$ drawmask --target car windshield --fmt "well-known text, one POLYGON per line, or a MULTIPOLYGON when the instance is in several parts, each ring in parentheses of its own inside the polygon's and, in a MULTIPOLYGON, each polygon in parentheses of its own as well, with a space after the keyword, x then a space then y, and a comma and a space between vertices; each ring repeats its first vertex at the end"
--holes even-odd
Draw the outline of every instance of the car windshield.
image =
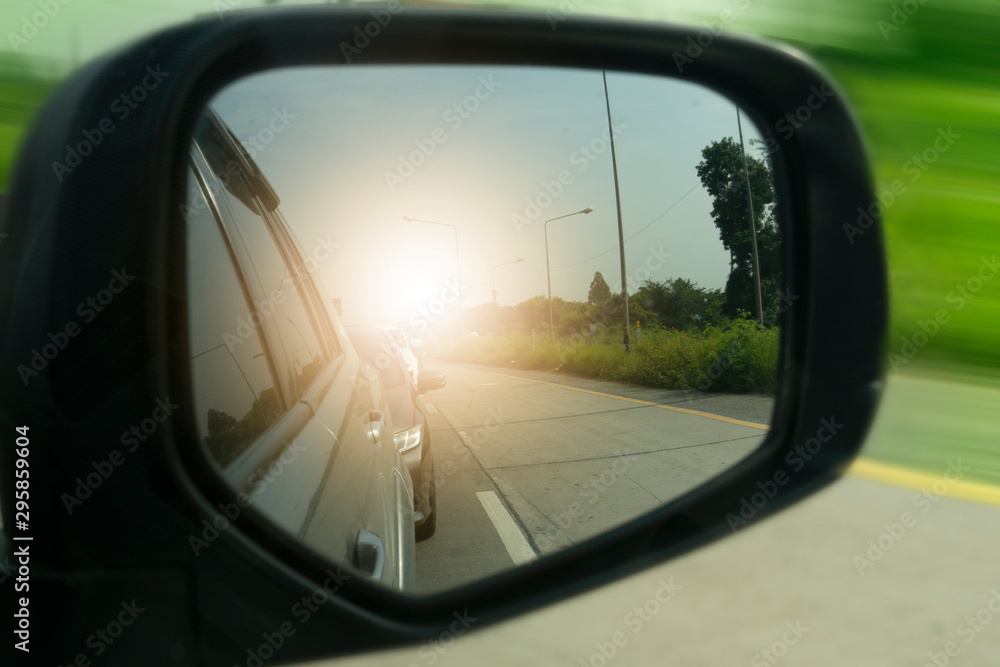
POLYGON ((395 358, 389 342, 384 337, 351 332, 350 337, 359 354, 377 370, 383 383, 386 388, 394 388, 404 384, 405 378, 395 358))

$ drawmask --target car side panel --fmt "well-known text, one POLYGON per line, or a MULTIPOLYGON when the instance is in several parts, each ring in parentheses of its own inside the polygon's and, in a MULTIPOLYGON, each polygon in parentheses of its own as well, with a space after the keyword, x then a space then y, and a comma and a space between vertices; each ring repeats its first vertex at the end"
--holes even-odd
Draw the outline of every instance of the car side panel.
POLYGON ((338 553, 347 562, 352 562, 354 541, 362 529, 372 532, 381 539, 384 550, 385 564, 380 581, 387 586, 398 587, 402 584, 399 574, 405 549, 399 545, 401 521, 395 474, 397 456, 393 447, 391 417, 383 401, 377 404, 373 401, 373 383, 366 365, 354 354, 347 354, 347 361, 318 408, 315 421, 329 432, 337 434, 338 444, 336 453, 326 471, 322 485, 314 501, 313 510, 302 532, 303 539, 323 553, 338 553), (386 421, 379 440, 372 435, 372 409, 384 411, 386 421), (345 545, 344 534, 350 537, 345 545))

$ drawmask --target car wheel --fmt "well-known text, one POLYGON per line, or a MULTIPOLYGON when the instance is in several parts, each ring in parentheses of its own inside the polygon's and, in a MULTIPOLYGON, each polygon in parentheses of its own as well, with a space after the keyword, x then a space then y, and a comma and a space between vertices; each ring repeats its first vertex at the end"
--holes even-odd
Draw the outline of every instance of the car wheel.
POLYGON ((436 483, 434 477, 433 462, 430 468, 430 473, 429 477, 430 481, 428 492, 428 503, 430 507, 430 514, 419 524, 415 528, 415 537, 416 541, 423 541, 433 536, 436 531, 436 519, 437 515, 436 506, 436 483))

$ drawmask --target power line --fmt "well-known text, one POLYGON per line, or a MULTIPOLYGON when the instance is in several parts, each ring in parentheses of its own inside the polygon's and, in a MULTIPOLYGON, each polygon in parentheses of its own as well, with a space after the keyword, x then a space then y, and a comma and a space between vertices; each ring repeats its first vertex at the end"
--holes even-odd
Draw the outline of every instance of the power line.
MULTIPOLYGON (((696 183, 686 193, 649 223, 644 226, 634 234, 625 239, 626 242, 636 237, 656 222, 674 208, 695 189, 700 185, 696 183)), ((550 268, 568 268, 587 263, 618 249, 618 244, 597 255, 582 261, 565 265, 553 266, 550 268)))
POLYGON ((536 280, 532 289, 534 293, 535 289, 543 276, 545 275, 545 270, 543 266, 543 268, 540 272, 537 279, 536 280))

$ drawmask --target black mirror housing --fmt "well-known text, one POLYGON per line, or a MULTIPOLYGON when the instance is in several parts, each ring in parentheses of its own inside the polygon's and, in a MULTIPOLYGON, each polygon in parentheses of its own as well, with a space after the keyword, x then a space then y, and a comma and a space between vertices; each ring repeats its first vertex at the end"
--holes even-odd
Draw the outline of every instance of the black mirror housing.
MULTIPOLYGON (((768 516, 838 479, 857 453, 874 415, 884 374, 882 353, 887 326, 887 288, 880 218, 870 215, 859 229, 857 216, 875 201, 866 154, 847 103, 835 84, 800 54, 761 41, 720 34, 695 57, 684 54, 699 29, 566 17, 555 31, 544 14, 439 11, 406 8, 362 50, 351 47, 358 28, 372 21, 371 10, 320 8, 233 12, 167 30, 84 67, 57 91, 25 140, 13 177, 0 252, 0 433, 11 440, 24 427, 29 441, 32 524, 22 530, 15 516, 15 475, 24 447, 0 448, 0 504, 7 536, 0 559, 30 547, 32 657, 52 664, 73 662, 93 628, 112 619, 132 599, 146 611, 116 653, 124 665, 144 661, 150 653, 177 656, 177 664, 244 663, 248 648, 289 620, 296 603, 322 589, 324 602, 281 648, 281 661, 306 660, 433 639, 449 628, 455 610, 469 610, 480 627, 640 570, 733 532, 729 517, 768 480, 787 479, 748 522, 768 516), (197 114, 222 85, 265 68, 301 65, 409 62, 510 64, 608 69, 674 77, 707 86, 731 98, 765 132, 776 161, 785 262, 783 291, 796 297, 783 314, 776 406, 768 439, 752 455, 717 478, 658 509, 593 540, 502 575, 426 599, 393 594, 338 570, 234 498, 200 452, 186 359, 184 162, 197 114), (811 91, 822 87, 834 94, 791 134, 774 129, 811 91), (107 105, 157 72, 150 99, 119 121, 107 105), (73 327, 80 301, 105 288, 116 295, 85 327, 73 327), (169 416, 133 447, 124 437, 161 405, 171 406, 169 416), (795 452, 812 439, 822 445, 806 459, 795 452)), ((421 392, 440 386, 422 374, 421 392)))

